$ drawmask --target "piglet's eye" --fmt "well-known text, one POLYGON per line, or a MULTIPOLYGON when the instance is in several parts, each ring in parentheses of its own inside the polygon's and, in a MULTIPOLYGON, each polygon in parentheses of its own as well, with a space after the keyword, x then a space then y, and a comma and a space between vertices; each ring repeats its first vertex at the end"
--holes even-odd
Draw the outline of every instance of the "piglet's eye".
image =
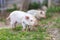
POLYGON ((31 22, 33 21, 32 19, 31 22))
POLYGON ((39 13, 42 14, 42 12, 39 13))

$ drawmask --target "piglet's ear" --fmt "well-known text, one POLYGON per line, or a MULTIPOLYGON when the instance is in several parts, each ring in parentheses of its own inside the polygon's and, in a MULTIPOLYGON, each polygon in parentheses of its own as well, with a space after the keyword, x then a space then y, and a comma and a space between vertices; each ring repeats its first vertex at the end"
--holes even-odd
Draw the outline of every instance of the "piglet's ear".
POLYGON ((25 16, 26 19, 29 19, 29 16, 25 16))

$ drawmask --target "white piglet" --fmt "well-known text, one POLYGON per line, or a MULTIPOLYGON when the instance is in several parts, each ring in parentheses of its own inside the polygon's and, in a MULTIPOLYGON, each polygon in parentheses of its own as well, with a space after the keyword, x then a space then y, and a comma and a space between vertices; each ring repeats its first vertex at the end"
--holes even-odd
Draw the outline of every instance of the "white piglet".
POLYGON ((42 10, 36 10, 32 9, 32 10, 27 11, 27 13, 33 15, 39 20, 42 18, 46 18, 46 12, 42 10))
POLYGON ((36 26, 38 22, 37 21, 37 20, 33 15, 29 14, 25 13, 27 12, 19 11, 13 11, 8 17, 7 19, 10 19, 10 23, 12 27, 15 27, 16 25, 16 23, 18 23, 22 24, 23 28, 24 31, 26 28, 26 26, 29 26, 29 28, 33 26, 36 26))

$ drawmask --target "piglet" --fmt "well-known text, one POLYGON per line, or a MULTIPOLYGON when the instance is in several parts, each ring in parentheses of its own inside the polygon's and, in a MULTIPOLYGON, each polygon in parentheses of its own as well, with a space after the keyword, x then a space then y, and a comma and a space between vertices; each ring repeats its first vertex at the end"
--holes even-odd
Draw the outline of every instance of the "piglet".
POLYGON ((31 9, 33 10, 28 10, 27 13, 33 15, 38 19, 36 20, 40 20, 42 18, 46 18, 46 11, 42 10, 37 10, 31 9))
POLYGON ((17 22, 18 23, 22 25, 23 29, 22 29, 24 32, 27 26, 30 28, 34 26, 37 26, 38 23, 36 18, 32 15, 22 11, 14 11, 12 12, 11 12, 7 19, 8 20, 9 18, 10 22, 10 23, 13 28, 16 27, 17 22))

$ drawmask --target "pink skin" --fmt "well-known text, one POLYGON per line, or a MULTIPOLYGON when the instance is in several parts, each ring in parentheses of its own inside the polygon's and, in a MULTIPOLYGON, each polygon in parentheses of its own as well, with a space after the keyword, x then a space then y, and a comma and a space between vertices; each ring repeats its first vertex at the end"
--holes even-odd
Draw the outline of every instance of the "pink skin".
POLYGON ((19 11, 13 11, 9 16, 7 19, 10 19, 10 23, 13 28, 16 27, 17 22, 18 23, 22 24, 23 29, 21 30, 24 31, 25 30, 27 25, 29 25, 31 27, 32 26, 36 26, 38 22, 37 21, 37 20, 33 15, 29 14, 25 13, 27 12, 19 11), (31 22, 31 20, 32 20, 32 21, 31 22))

